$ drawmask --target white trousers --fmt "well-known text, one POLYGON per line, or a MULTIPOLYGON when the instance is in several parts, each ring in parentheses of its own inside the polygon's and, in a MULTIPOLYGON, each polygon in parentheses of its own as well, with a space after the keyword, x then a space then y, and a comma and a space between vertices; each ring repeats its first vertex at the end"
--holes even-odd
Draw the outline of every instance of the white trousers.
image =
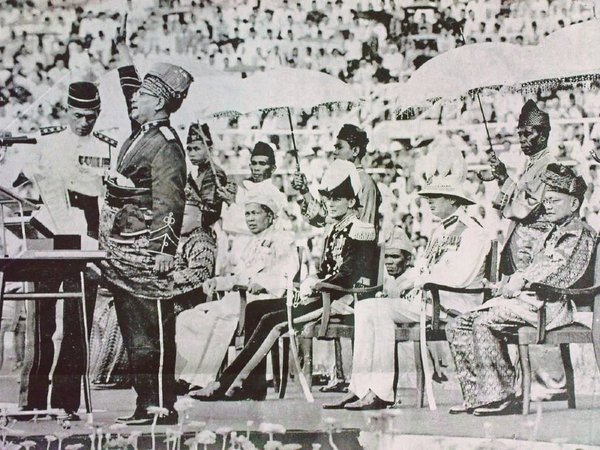
POLYGON ((393 402, 394 398, 395 353, 396 349, 395 336, 396 324, 419 322, 421 306, 419 300, 410 300, 395 298, 373 298, 357 301, 354 308, 355 320, 355 337, 352 372, 349 388, 354 394, 360 398, 364 397, 370 390, 383 400, 393 402))
POLYGON ((178 357, 186 361, 178 361, 177 367, 184 366, 179 378, 194 386, 205 387, 215 379, 223 361, 238 324, 240 311, 240 300, 238 292, 227 292, 221 300, 201 304, 190 310, 185 311, 179 314, 176 321, 176 341, 178 357))

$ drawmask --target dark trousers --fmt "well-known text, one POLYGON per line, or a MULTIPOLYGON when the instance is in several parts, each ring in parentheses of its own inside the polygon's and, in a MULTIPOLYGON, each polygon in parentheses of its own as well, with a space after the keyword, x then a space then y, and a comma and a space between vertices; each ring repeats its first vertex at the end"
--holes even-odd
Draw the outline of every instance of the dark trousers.
MULTIPOLYGON (((288 331, 287 313, 285 307, 263 314, 254 331, 246 341, 243 349, 234 360, 224 371, 219 379, 220 386, 218 393, 225 394, 233 384, 243 386, 241 397, 254 399, 253 395, 258 395, 265 378, 265 371, 266 367, 265 358, 271 348, 282 334, 288 331), (243 390, 250 384, 250 393, 243 390)), ((293 308, 294 325, 303 323, 309 320, 315 320, 314 315, 307 318, 305 316, 318 310, 323 306, 320 299, 306 305, 300 305, 293 308)), ((258 313, 255 317, 259 317, 258 313)))
POLYGON ((145 413, 148 406, 158 406, 172 410, 176 397, 174 391, 174 374, 176 350, 175 343, 175 318, 172 300, 151 300, 140 298, 124 292, 116 291, 114 295, 115 308, 118 322, 129 359, 129 369, 134 388, 137 394, 136 407, 136 412, 145 413))
MULTIPOLYGON (((26 328, 27 344, 23 369, 21 375, 19 405, 26 408, 47 409, 48 405, 47 401, 50 382, 49 376, 54 358, 54 344, 51 337, 56 330, 56 300, 32 300, 27 302, 27 324, 26 328)), ((52 408, 62 408, 69 411, 77 411, 80 405, 81 389, 81 381, 86 369, 86 359, 82 303, 76 299, 65 299, 64 303, 63 326, 63 336, 55 368, 52 374, 52 386, 50 404, 52 408)), ((84 275, 88 333, 90 332, 98 285, 98 278, 94 272, 88 270, 84 275)), ((79 277, 75 276, 62 281, 56 280, 36 284, 35 291, 39 293, 48 292, 57 292, 62 282, 64 292, 73 292, 80 289, 79 277)))

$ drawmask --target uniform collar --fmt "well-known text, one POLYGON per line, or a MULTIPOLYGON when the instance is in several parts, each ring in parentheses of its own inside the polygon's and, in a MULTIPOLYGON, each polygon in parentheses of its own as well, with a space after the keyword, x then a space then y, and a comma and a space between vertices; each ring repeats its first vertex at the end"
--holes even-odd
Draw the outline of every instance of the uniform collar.
POLYGON ((141 126, 141 130, 142 132, 146 132, 150 130, 152 128, 154 128, 162 126, 169 126, 170 124, 169 119, 161 119, 157 120, 151 121, 145 123, 141 126))
POLYGON ((339 221, 335 223, 334 224, 334 228, 337 230, 341 229, 348 225, 351 222, 357 217, 355 213, 351 213, 339 221))
POLYGON ((446 229, 458 222, 462 217, 464 215, 465 211, 464 207, 459 207, 453 214, 447 217, 441 221, 441 225, 442 225, 444 229, 446 229))

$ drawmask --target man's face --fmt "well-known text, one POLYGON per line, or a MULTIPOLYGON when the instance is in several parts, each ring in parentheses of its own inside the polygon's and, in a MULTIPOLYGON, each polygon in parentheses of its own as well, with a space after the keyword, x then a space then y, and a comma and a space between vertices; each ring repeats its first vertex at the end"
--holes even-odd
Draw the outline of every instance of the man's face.
POLYGON ((574 214, 577 210, 579 204, 579 200, 572 196, 557 192, 549 191, 544 194, 543 204, 546 212, 547 218, 550 222, 557 223, 574 214))
POLYGON ((88 136, 92 131, 100 112, 100 109, 82 109, 69 107, 67 113, 67 119, 69 127, 73 133, 79 136, 88 136))
POLYGON ((343 218, 354 205, 354 200, 349 199, 341 197, 327 197, 325 200, 325 204, 329 217, 335 220, 339 220, 343 218))
POLYGON ((349 143, 345 140, 337 139, 334 146, 333 157, 334 160, 338 159, 352 162, 355 158, 355 153, 353 149, 349 143))
POLYGON ((142 124, 151 120, 155 117, 156 112, 162 107, 162 100, 152 92, 142 87, 132 96, 132 109, 130 113, 130 118, 142 124))
POLYGON ((543 136, 540 129, 538 127, 528 126, 523 126, 518 128, 518 133, 522 152, 527 156, 531 156, 544 148, 542 145, 541 140, 543 136))
POLYGON ((406 253, 398 249, 386 249, 385 254, 384 261, 387 273, 392 277, 396 277, 402 274, 406 269, 409 259, 406 253))
POLYGON ((249 229, 253 234, 257 234, 263 231, 269 227, 272 223, 272 215, 267 212, 260 204, 254 203, 250 203, 245 206, 245 217, 246 223, 249 229))
POLYGON ((261 155, 251 156, 250 163, 251 177, 252 181, 257 182, 261 182, 270 178, 275 168, 275 165, 271 164, 268 156, 261 155))
POLYGON ((203 140, 197 140, 189 143, 186 147, 188 157, 193 165, 198 166, 202 166, 208 163, 209 159, 208 151, 209 152, 208 147, 203 140))
POLYGON ((454 200, 450 197, 438 195, 427 195, 425 197, 429 205, 431 212, 437 217, 443 220, 452 214, 457 208, 454 200))

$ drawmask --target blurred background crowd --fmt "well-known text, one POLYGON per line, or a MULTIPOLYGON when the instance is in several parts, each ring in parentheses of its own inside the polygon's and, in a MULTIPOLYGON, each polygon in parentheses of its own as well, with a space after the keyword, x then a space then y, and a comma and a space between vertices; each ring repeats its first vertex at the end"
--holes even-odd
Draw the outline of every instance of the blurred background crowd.
MULTIPOLYGON (((115 66, 112 39, 125 11, 129 11, 128 27, 133 54, 155 60, 165 56, 195 59, 218 70, 244 75, 279 66, 303 68, 326 72, 354 85, 365 102, 354 108, 331 107, 295 115, 295 128, 302 169, 315 184, 322 175, 332 152, 335 135, 342 123, 353 123, 368 131, 370 142, 363 164, 378 183, 384 199, 383 212, 388 222, 402 225, 417 246, 421 249, 432 226, 431 214, 416 194, 423 179, 427 154, 437 147, 461 149, 470 167, 469 191, 486 206, 474 206, 472 211, 503 240, 502 225, 495 210, 488 207, 497 190, 496 183, 482 183, 475 174, 486 165, 488 144, 481 113, 476 99, 438 105, 421 114, 397 115, 376 88, 384 83, 407 80, 426 60, 465 43, 504 42, 520 45, 535 45, 546 35, 561 28, 594 18, 593 0, 371 0, 246 0, 193 1, 187 0, 6 0, 0 14, 0 129, 17 134, 31 134, 40 127, 61 124, 65 87, 74 78, 97 81, 115 66)), ((597 147, 600 131, 597 119, 600 108, 600 96, 596 86, 576 86, 530 93, 551 116, 552 128, 549 146, 563 162, 576 164, 589 183, 588 197, 582 211, 591 225, 600 226, 600 181, 597 168, 589 156, 589 150, 597 147)), ((276 148, 278 167, 274 181, 290 198, 285 219, 287 227, 311 236, 310 226, 302 219, 290 181, 295 169, 287 117, 271 113, 259 113, 236 117, 222 117, 209 120, 215 142, 214 159, 228 174, 242 178, 248 174, 249 151, 257 140, 266 140, 276 148)), ((483 95, 482 100, 494 147, 502 160, 515 171, 522 163, 515 126, 517 115, 525 100, 522 94, 483 95)), ((180 124, 183 139, 187 124, 180 124)), ((110 136, 118 130, 101 130, 110 136)))

